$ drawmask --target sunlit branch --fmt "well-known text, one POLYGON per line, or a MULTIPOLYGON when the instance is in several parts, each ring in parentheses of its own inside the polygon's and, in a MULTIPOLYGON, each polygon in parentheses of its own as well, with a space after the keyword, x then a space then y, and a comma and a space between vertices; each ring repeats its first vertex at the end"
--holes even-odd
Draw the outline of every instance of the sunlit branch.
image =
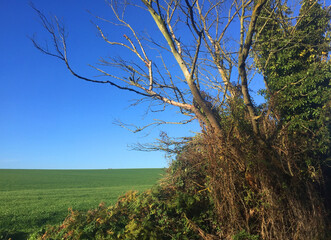
POLYGON ((152 120, 155 121, 151 123, 141 127, 131 124, 126 124, 118 120, 113 123, 115 124, 130 131, 131 132, 135 133, 140 132, 148 128, 167 124, 167 125, 171 124, 178 125, 187 124, 196 119, 194 118, 190 118, 192 119, 181 121, 175 122, 167 121, 156 119, 152 120))

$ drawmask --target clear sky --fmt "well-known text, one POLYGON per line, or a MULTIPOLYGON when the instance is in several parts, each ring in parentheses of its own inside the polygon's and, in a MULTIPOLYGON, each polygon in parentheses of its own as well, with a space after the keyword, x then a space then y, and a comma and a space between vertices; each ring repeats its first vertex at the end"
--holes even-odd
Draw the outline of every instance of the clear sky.
MULTIPOLYGON (((28 37, 35 34, 40 41, 44 41, 47 37, 36 14, 26 0, 0 0, 0 26, 1 31, 0 48, 0 168, 41 169, 93 169, 116 168, 152 168, 165 167, 169 164, 162 152, 154 152, 150 153, 133 151, 127 146, 138 142, 142 143, 153 142, 161 130, 165 130, 171 136, 182 136, 189 135, 191 130, 197 130, 197 123, 190 126, 164 126, 140 133, 134 134, 112 123, 118 119, 126 123, 135 123, 141 126, 151 122, 154 117, 174 121, 177 117, 175 110, 155 116, 145 114, 146 104, 138 107, 129 107, 136 95, 118 90, 109 86, 90 83, 77 79, 71 75, 60 61, 45 55, 36 50, 28 37)), ((86 10, 107 17, 111 13, 104 1, 80 0, 33 0, 34 5, 46 14, 54 14, 63 20, 69 33, 68 39, 69 55, 74 68, 80 73, 93 77, 99 74, 89 68, 88 64, 96 64, 99 57, 125 54, 109 47, 97 35, 97 31, 90 21, 95 19, 86 10)), ((132 14, 129 19, 137 26, 148 28, 153 27, 148 25, 153 23, 143 18, 139 12, 132 14)), ((123 35, 109 24, 106 30, 115 38, 123 35)))

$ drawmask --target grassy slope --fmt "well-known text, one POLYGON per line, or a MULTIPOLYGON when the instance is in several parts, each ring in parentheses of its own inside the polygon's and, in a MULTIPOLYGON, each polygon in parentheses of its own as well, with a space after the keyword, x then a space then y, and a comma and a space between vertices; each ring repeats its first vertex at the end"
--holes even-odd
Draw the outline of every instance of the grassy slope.
POLYGON ((135 190, 142 191, 154 185, 161 176, 164 171, 163 169, 115 169, 113 170, 0 170, 0 238, 4 238, 4 232, 17 233, 22 232, 22 234, 30 232, 47 224, 54 224, 59 222, 64 219, 70 207, 76 210, 86 210, 94 208, 101 202, 108 204, 112 204, 116 202, 118 196, 129 190, 135 190))

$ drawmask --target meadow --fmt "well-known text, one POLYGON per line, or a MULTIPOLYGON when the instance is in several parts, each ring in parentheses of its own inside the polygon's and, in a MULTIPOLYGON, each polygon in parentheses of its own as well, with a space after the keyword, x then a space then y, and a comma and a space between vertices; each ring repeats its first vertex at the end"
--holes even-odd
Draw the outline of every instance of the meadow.
POLYGON ((84 211, 95 208, 102 202, 109 205, 114 204, 119 196, 130 190, 142 191, 152 187, 162 176, 164 169, 119 169, 97 170, 12 170, 0 169, 0 239, 7 239, 11 237, 14 239, 24 239, 32 232, 48 224, 56 224, 61 222, 66 217, 69 208, 76 210, 84 211))

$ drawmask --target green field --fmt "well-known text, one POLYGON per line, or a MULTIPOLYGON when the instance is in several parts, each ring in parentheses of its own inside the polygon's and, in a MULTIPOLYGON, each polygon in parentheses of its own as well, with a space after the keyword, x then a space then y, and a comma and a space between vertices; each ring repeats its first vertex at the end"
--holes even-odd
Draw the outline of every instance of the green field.
POLYGON ((127 191, 132 190, 142 191, 152 187, 162 176, 164 169, 120 169, 98 170, 0 170, 0 239, 5 239, 11 236, 14 239, 23 239, 31 232, 47 224, 55 224, 61 222, 66 216, 70 207, 76 210, 87 211, 85 210, 96 208, 100 202, 104 202, 109 205, 114 204, 119 196, 127 191))

